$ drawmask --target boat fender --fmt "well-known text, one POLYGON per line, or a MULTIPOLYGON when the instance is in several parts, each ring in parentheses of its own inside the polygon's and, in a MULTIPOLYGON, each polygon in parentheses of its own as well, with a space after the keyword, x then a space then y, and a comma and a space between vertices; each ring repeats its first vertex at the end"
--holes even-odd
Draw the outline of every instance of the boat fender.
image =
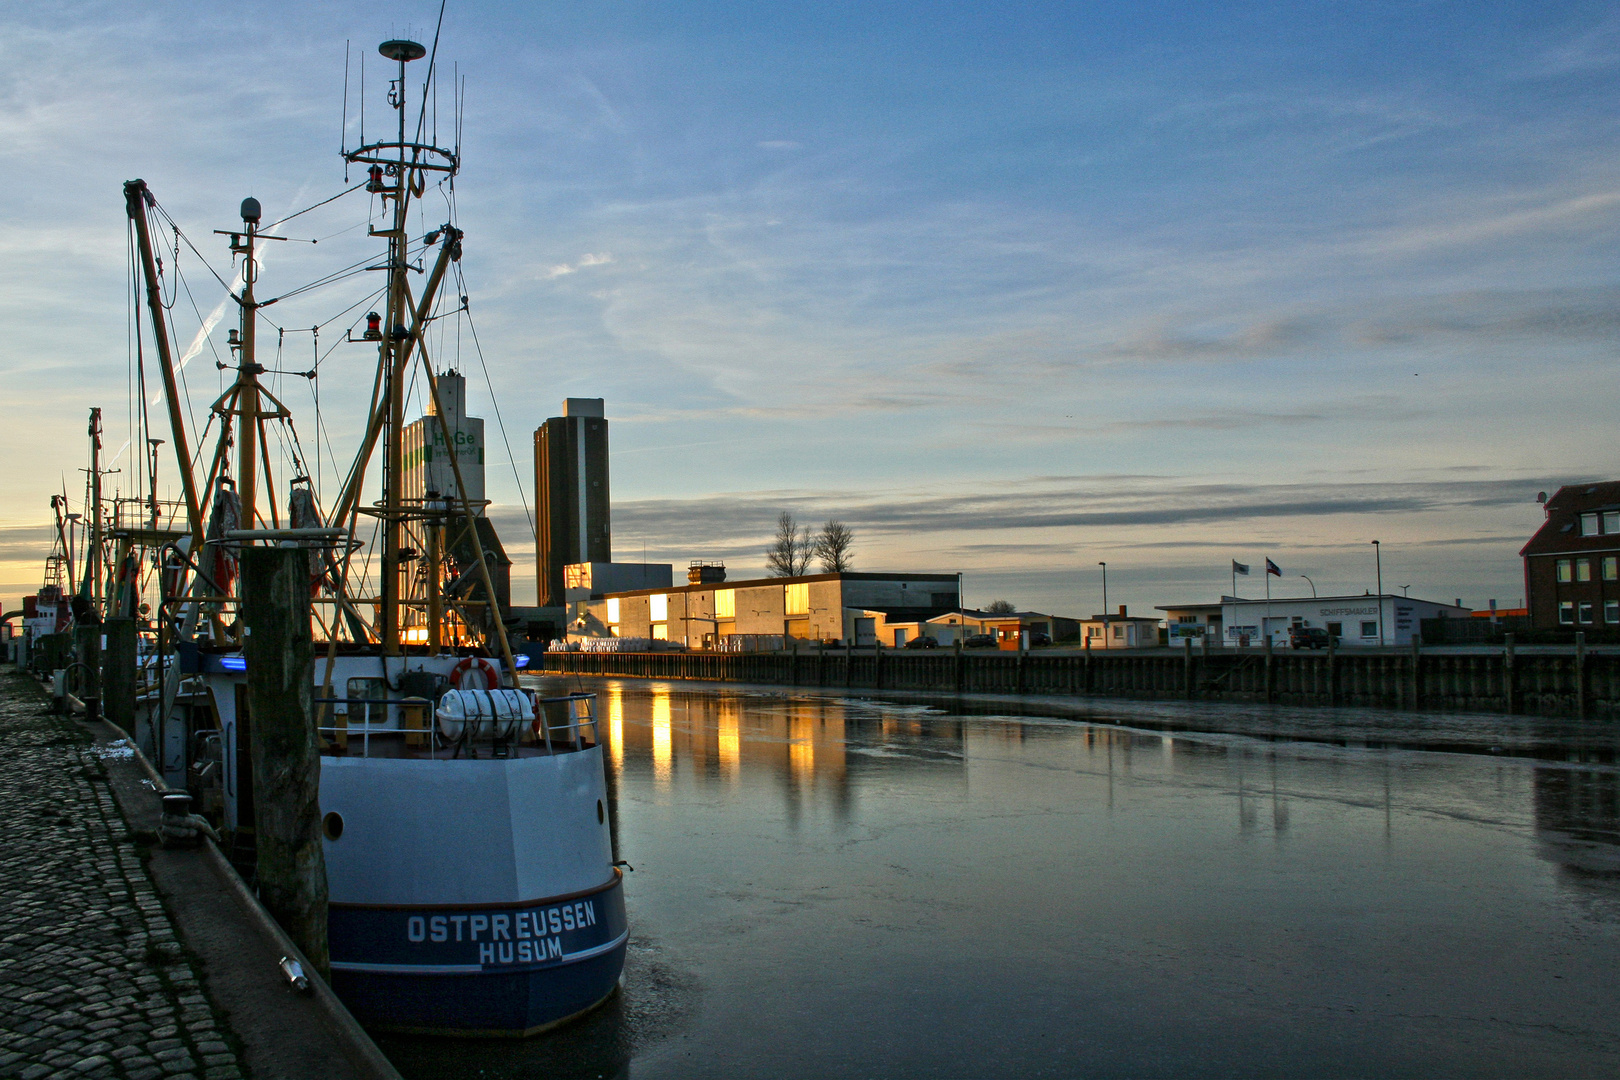
POLYGON ((450 676, 451 683, 457 690, 470 688, 463 686, 463 679, 467 672, 477 668, 484 680, 484 685, 472 689, 500 690, 500 679, 497 670, 491 662, 481 657, 464 657, 453 669, 450 676))

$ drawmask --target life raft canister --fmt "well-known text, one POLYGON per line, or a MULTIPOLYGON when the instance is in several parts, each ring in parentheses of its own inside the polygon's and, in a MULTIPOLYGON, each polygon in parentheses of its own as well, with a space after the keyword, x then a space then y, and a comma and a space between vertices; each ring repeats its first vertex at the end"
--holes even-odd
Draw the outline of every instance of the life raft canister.
POLYGON ((499 672, 489 660, 479 657, 465 657, 455 666, 450 675, 450 681, 457 690, 470 689, 496 690, 500 688, 499 672), (483 687, 468 687, 463 685, 463 680, 467 673, 477 669, 484 681, 483 687))

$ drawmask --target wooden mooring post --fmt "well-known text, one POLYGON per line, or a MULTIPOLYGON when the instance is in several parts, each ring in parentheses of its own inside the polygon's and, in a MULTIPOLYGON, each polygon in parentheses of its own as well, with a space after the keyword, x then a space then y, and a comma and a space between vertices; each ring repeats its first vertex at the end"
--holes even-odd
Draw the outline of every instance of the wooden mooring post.
POLYGON ((1584 720, 1587 714, 1586 671, 1586 646, 1585 633, 1579 630, 1575 635, 1574 670, 1576 718, 1584 720))
POLYGON ((1516 711, 1516 698, 1515 637, 1514 633, 1505 633, 1504 637, 1502 685, 1503 699, 1503 710, 1506 715, 1513 715, 1516 711))
POLYGON ((1192 641, 1190 637, 1183 639, 1184 654, 1183 661, 1183 683, 1184 695, 1187 700, 1192 700, 1195 696, 1195 674, 1192 641))
POLYGON ((320 760, 311 704, 313 655, 308 551, 300 548, 248 547, 241 551, 241 615, 244 635, 255 817, 258 888, 261 901, 324 978, 329 979, 327 928, 327 887, 318 799, 320 760))
MULTIPOLYGON (((106 619, 102 626, 105 644, 102 650, 102 716, 129 735, 134 736, 135 700, 137 689, 137 633, 135 620, 127 616, 106 619)), ((153 736, 160 770, 164 757, 161 724, 153 736)))
POLYGON ((1420 670, 1421 660, 1421 641, 1418 635, 1414 634, 1411 640, 1411 645, 1408 675, 1408 707, 1413 711, 1420 710, 1421 694, 1422 687, 1420 670))

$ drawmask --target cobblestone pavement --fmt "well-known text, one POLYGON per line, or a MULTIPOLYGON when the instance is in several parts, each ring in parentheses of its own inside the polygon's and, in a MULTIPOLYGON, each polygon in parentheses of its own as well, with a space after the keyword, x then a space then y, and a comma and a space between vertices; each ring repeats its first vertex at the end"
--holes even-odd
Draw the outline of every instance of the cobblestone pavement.
POLYGON ((46 701, 29 681, 8 671, 0 675, 0 818, 6 832, 0 843, 0 1078, 97 1077, 215 1080, 242 1077, 234 1039, 203 992, 197 972, 175 932, 105 779, 105 768, 82 727, 71 719, 50 715, 46 701))

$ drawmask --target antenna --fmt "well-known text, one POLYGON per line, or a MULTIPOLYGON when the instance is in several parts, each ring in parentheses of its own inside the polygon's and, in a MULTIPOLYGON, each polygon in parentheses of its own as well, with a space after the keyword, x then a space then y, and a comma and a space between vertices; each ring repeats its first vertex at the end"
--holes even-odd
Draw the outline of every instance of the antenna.
MULTIPOLYGON (((346 40, 345 47, 345 73, 343 97, 342 123, 340 129, 340 154, 346 158, 346 133, 347 111, 348 88, 350 64, 350 41, 346 40)), ((348 171, 346 166, 345 173, 345 183, 348 183, 348 171)))

